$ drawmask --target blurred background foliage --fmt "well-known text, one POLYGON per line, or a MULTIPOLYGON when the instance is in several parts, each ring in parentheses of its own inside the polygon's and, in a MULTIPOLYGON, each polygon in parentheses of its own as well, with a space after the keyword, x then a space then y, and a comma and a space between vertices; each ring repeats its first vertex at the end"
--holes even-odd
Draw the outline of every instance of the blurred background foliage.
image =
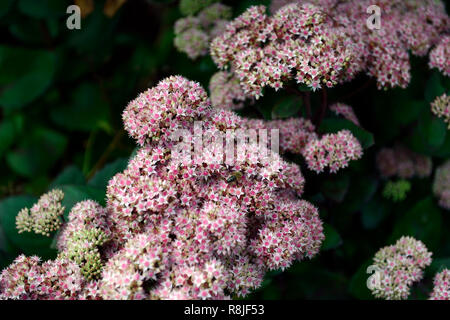
MULTIPOLYGON (((82 10, 81 30, 69 30, 66 26, 67 8, 74 1, 56 0, 1 0, 0 8, 0 268, 6 267, 19 252, 51 259, 56 253, 53 240, 31 234, 18 234, 15 228, 15 216, 21 208, 32 205, 42 193, 56 186, 65 192, 66 215, 76 202, 89 198, 105 204, 105 191, 108 180, 115 174, 124 169, 135 148, 133 141, 127 137, 122 127, 121 114, 126 104, 142 91, 169 75, 179 74, 200 82, 206 89, 210 78, 217 69, 209 56, 193 61, 175 50, 173 24, 181 16, 177 1, 137 0, 75 0, 82 10)), ((382 197, 385 182, 380 178, 375 166, 375 155, 380 148, 400 141, 416 152, 432 156, 435 167, 450 156, 450 135, 443 121, 432 116, 429 104, 434 98, 450 89, 450 80, 427 67, 427 58, 412 58, 412 82, 406 90, 378 91, 372 81, 364 75, 350 83, 330 90, 329 101, 347 103, 353 107, 364 129, 329 114, 321 125, 320 132, 334 132, 343 128, 349 128, 365 147, 364 159, 352 163, 349 168, 333 175, 310 173, 298 157, 288 157, 301 165, 307 182, 305 197, 318 206, 325 225, 326 238, 321 253, 311 261, 296 264, 285 272, 278 271, 268 274, 261 288, 249 298, 280 299, 327 299, 372 298, 366 286, 366 269, 376 251, 381 247, 392 243, 403 235, 411 235, 423 241, 434 254, 432 266, 427 269, 425 281, 415 287, 411 298, 426 297, 431 288, 431 281, 435 272, 450 265, 450 233, 446 232, 450 225, 450 213, 438 207, 431 191, 432 178, 411 180, 411 189, 403 202, 393 202, 382 197)), ((248 116, 268 119, 291 117, 304 112, 299 100, 284 91, 276 93, 269 91, 255 104, 248 106, 239 113, 248 116)), ((233 7, 234 17, 253 4, 270 4, 270 0, 262 1, 222 1, 233 7)), ((319 106, 320 94, 312 94, 313 108, 319 106)))

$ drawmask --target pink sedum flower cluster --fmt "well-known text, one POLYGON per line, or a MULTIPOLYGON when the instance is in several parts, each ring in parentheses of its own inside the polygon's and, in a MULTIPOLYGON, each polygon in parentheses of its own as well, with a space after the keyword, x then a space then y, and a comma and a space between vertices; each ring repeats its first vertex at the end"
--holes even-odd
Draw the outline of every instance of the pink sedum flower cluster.
MULTIPOLYGON (((294 154, 301 154, 308 143, 313 140, 317 140, 317 135, 315 132, 315 127, 310 120, 302 118, 290 118, 288 119, 281 119, 266 121, 258 119, 243 119, 245 127, 256 130, 263 129, 271 130, 278 130, 280 151, 284 153, 287 152, 294 154)), ((270 141, 270 135, 268 139, 270 141)))
POLYGON ((450 300, 450 271, 449 269, 445 269, 435 275, 434 282, 434 286, 433 291, 430 297, 430 300, 450 300))
POLYGON ((219 71, 212 76, 210 80, 209 86, 211 102, 212 106, 223 109, 232 110, 236 110, 240 109, 244 107, 244 101, 248 98, 247 96, 241 87, 239 81, 233 73, 225 71, 219 71))
POLYGON ((450 128, 450 97, 445 94, 443 94, 443 95, 436 98, 431 104, 431 109, 432 113, 436 115, 438 117, 443 119, 446 124, 447 122, 448 128, 449 130, 450 128))
MULTIPOLYGON (((173 157, 174 142, 170 136, 174 129, 180 127, 193 133, 195 128, 194 121, 202 121, 205 132, 215 133, 246 128, 244 120, 229 111, 211 108, 205 91, 196 83, 177 76, 165 79, 154 88, 140 95, 128 105, 123 115, 125 126, 130 135, 137 140, 141 147, 126 169, 112 178, 107 189, 107 207, 103 208, 91 200, 78 203, 69 214, 69 222, 64 225, 58 237, 58 259, 39 264, 38 259, 21 257, 3 272, 0 281, 1 298, 61 299, 226 299, 237 295, 242 297, 260 285, 267 270, 285 269, 297 261, 317 255, 324 237, 322 224, 316 207, 300 198, 303 192, 304 179, 297 165, 287 163, 274 153, 269 160, 254 158, 251 152, 240 154, 240 160, 234 164, 213 163, 206 157, 198 161, 184 162, 173 157)), ((265 147, 250 144, 249 149, 265 147)))
POLYGON ((354 160, 359 160, 362 156, 362 148, 359 142, 349 130, 342 130, 334 134, 325 134, 319 139, 310 141, 303 150, 303 155, 307 163, 309 169, 318 173, 322 173, 327 167, 331 173, 335 173, 340 169, 348 166, 349 161, 354 160))
POLYGON ((359 121, 354 112, 352 107, 343 103, 336 103, 331 105, 330 106, 330 110, 334 112, 335 114, 340 115, 346 119, 354 123, 355 125, 360 126, 360 125, 359 121))
POLYGON ((450 76, 450 34, 442 37, 440 41, 436 46, 436 47, 431 50, 429 57, 429 66, 432 68, 436 68, 446 76, 450 76))
POLYGON ((450 210, 450 161, 446 161, 436 169, 435 175, 433 183, 433 191, 434 195, 438 198, 439 205, 445 209, 450 210))
MULTIPOLYGON (((167 135, 160 135, 160 140, 154 140, 150 128, 136 136, 132 129, 130 135, 147 142, 123 173, 116 175, 110 182, 107 193, 108 207, 116 229, 114 234, 117 243, 128 242, 106 265, 104 274, 109 276, 100 287, 105 296, 116 298, 154 298, 162 299, 193 298, 225 298, 233 294, 244 295, 260 285, 265 271, 288 267, 296 260, 314 256, 318 251, 323 237, 322 226, 315 207, 297 198, 302 192, 304 180, 298 167, 287 163, 280 159, 273 162, 261 163, 250 158, 236 165, 197 163, 181 163, 170 157, 171 142, 167 135), (150 261, 149 272, 143 272, 145 261, 150 261), (141 240, 141 236, 152 239, 151 244, 141 240), (240 173, 230 182, 229 177, 236 173, 240 173), (112 278, 121 283, 111 285, 112 278), (149 281, 153 283, 151 289, 147 288, 149 281)), ((171 101, 173 96, 177 97, 179 88, 189 88, 178 103, 194 110, 188 104, 198 105, 198 101, 190 99, 189 91, 197 92, 198 86, 180 77, 171 77, 161 82, 147 97, 148 103, 141 105, 131 102, 124 114, 125 123, 137 123, 148 108, 156 112, 165 105, 152 103, 152 95, 162 95, 171 101)), ((243 121, 228 111, 203 108, 197 114, 196 120, 204 120, 204 125, 212 130, 238 129, 243 121)), ((192 128, 192 122, 186 121, 184 128, 192 128)), ((170 116, 170 121, 174 122, 177 117, 170 116)))
POLYGON ((284 83, 292 79, 307 85, 315 90, 324 87, 333 87, 339 80, 351 57, 350 51, 346 48, 342 34, 326 27, 325 22, 326 16, 320 9, 312 5, 303 5, 292 4, 284 7, 271 17, 266 15, 264 6, 252 6, 240 16, 228 24, 224 33, 211 42, 211 55, 216 64, 222 69, 231 68, 238 78, 245 93, 256 98, 262 96, 262 89, 267 86, 277 90, 283 87, 284 83))
POLYGON ((401 237, 394 245, 388 246, 381 249, 374 255, 374 264, 377 268, 377 274, 371 278, 372 282, 370 288, 375 297, 391 300, 407 299, 412 284, 421 280, 423 276, 423 269, 431 264, 431 259, 432 253, 430 253, 422 242, 411 237, 401 237))
POLYGON ((379 151, 376 157, 376 162, 378 169, 383 177, 388 178, 397 176, 403 179, 407 179, 415 177, 424 178, 430 176, 432 171, 432 161, 430 157, 415 153, 401 145, 396 145, 392 148, 384 148, 379 151))
POLYGON ((51 260, 41 263, 40 258, 35 256, 29 257, 21 255, 8 267, 1 272, 0 279, 0 299, 18 299, 27 300, 31 299, 50 300, 75 299, 94 299, 98 298, 97 282, 88 283, 82 275, 79 267, 76 263, 63 259, 51 260))
POLYGON ((344 32, 352 43, 354 59, 349 69, 352 70, 348 79, 357 72, 362 71, 375 78, 379 89, 386 89, 396 87, 405 88, 409 83, 411 78, 410 71, 409 51, 418 56, 424 56, 433 45, 437 43, 442 35, 449 31, 450 20, 441 1, 429 0, 382 0, 374 2, 370 0, 328 1, 320 0, 309 0, 304 2, 318 3, 332 18, 330 23, 344 32), (380 29, 369 30, 366 22, 369 16, 366 12, 367 8, 375 3, 381 10, 380 29))
POLYGON ((187 54, 189 58, 194 60, 207 54, 208 52, 210 41, 221 34, 224 30, 227 22, 231 17, 231 8, 219 3, 215 3, 200 11, 196 16, 190 16, 177 20, 175 24, 175 32, 174 45, 179 51, 187 54))
MULTIPOLYGON (((444 34, 449 32, 450 20, 441 1, 429 0, 380 0, 375 2, 370 0, 350 0, 346 1, 330 0, 309 0, 279 1, 272 1, 271 11, 274 15, 283 10, 285 4, 291 2, 299 6, 314 5, 321 9, 327 17, 324 28, 345 35, 343 44, 351 51, 351 58, 341 80, 351 80, 358 72, 364 72, 375 78, 379 89, 386 89, 396 87, 405 88, 409 83, 411 78, 410 71, 409 50, 415 55, 422 56, 426 55, 431 47, 438 43, 444 34), (381 10, 380 29, 369 29, 366 22, 370 15, 365 11, 372 5, 377 5, 381 10)), ((444 47, 448 47, 448 41, 441 39, 441 45, 434 49, 430 58, 430 66, 448 70, 448 65, 444 47)))

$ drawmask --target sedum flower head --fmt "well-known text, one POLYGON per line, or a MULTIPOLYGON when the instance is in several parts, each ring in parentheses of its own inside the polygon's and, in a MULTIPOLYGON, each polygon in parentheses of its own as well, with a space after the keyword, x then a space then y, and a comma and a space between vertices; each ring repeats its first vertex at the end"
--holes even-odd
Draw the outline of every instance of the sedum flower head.
POLYGON ((420 241, 413 238, 403 236, 394 245, 388 246, 381 249, 374 255, 374 264, 378 269, 379 283, 373 283, 371 290, 375 297, 391 300, 407 299, 410 291, 410 288, 413 283, 421 280, 423 276, 423 269, 431 264, 431 257, 432 253, 428 251, 424 244, 420 241))
MULTIPOLYGON (((246 129, 245 121, 230 111, 210 108, 206 92, 196 83, 180 77, 169 77, 131 102, 124 113, 125 128, 142 146, 123 172, 117 174, 110 181, 107 188, 107 207, 103 208, 91 200, 80 202, 70 211, 69 218, 58 238, 59 258, 45 263, 52 264, 57 263, 68 270, 59 271, 63 276, 53 276, 55 281, 63 281, 65 272, 76 269, 76 284, 70 292, 62 291, 59 296, 69 298, 94 299, 227 299, 235 295, 243 296, 261 285, 265 273, 270 270, 287 268, 296 261, 310 258, 317 254, 324 237, 322 224, 316 207, 301 198, 305 181, 298 165, 283 161, 275 152, 269 159, 255 157, 255 152, 266 147, 249 141, 248 149, 238 154, 240 161, 230 164, 210 162, 217 151, 217 144, 205 149, 202 158, 197 161, 181 161, 173 156, 174 143, 169 136, 177 127, 193 134, 195 127, 194 120, 201 120, 205 136, 246 129)), ((13 263, 0 282, 0 293, 6 297, 22 297, 14 294, 25 280, 16 281, 15 275, 11 275, 17 267, 13 263)), ((37 299, 50 297, 45 292, 26 290, 23 296, 37 299)), ((27 279, 35 274, 28 267, 23 269, 20 279, 27 279)))
POLYGON ((330 106, 330 110, 334 112, 335 114, 340 115, 341 115, 346 119, 354 123, 355 125, 360 126, 360 125, 359 121, 354 112, 352 107, 348 105, 341 103, 336 103, 331 105, 330 106))
POLYGON ((10 266, 3 270, 0 276, 0 299, 33 299, 52 300, 73 299, 78 297, 83 292, 86 283, 81 275, 79 267, 74 263, 68 260, 62 259, 50 260, 42 263, 37 256, 29 257, 22 255, 15 259, 15 260, 10 266))
POLYGON ((178 51, 186 53, 190 59, 194 60, 207 54, 211 39, 221 34, 225 29, 226 22, 231 18, 232 13, 231 8, 219 3, 215 3, 211 5, 204 3, 205 7, 195 16, 191 14, 187 17, 177 20, 174 27, 175 33, 174 44, 178 51))
POLYGON ((430 300, 450 300, 450 271, 449 269, 445 269, 435 275, 434 282, 434 286, 433 291, 430 297, 430 300))
POLYGON ((174 132, 185 124, 201 117, 211 105, 204 89, 197 83, 186 79, 180 76, 172 76, 159 82, 157 86, 142 93, 134 100, 130 102, 123 114, 124 125, 130 136, 136 139, 139 145, 155 143, 163 136, 169 137, 174 132))
POLYGON ((61 203, 64 197, 63 191, 56 189, 41 196, 39 200, 31 209, 25 208, 20 211, 16 218, 16 225, 19 233, 26 232, 33 232, 47 236, 50 236, 50 233, 59 229, 62 223, 60 218, 64 213, 64 208, 61 203))
POLYGON ((324 171, 324 169, 328 167, 331 173, 335 173, 340 169, 348 166, 349 161, 354 160, 359 160, 362 156, 362 148, 359 142, 349 130, 342 130, 335 134, 326 134, 319 139, 311 140, 306 146, 303 151, 303 155, 307 163, 309 169, 319 173, 324 171))
POLYGON ((406 197, 411 188, 411 184, 408 180, 400 179, 402 180, 394 181, 388 181, 383 191, 383 196, 388 199, 392 200, 394 202, 398 202, 403 201, 406 197))
POLYGON ((442 37, 436 47, 430 52, 429 59, 429 66, 432 68, 436 68, 446 76, 450 76, 450 36, 448 35, 442 37))
POLYGON ((436 98, 431 104, 431 109, 432 113, 441 118, 448 124, 448 128, 450 129, 450 97, 445 94, 441 96, 436 98))
MULTIPOLYGON (((308 143, 313 140, 317 140, 317 135, 315 132, 315 127, 310 120, 303 118, 291 118, 287 119, 281 119, 266 121, 258 119, 243 119, 245 127, 256 130, 263 129, 268 129, 270 135, 271 130, 278 130, 279 136, 279 143, 280 151, 284 153, 288 152, 294 154, 301 154, 308 143)), ((271 136, 269 135, 268 139, 270 142, 271 136)))
POLYGON ((433 191, 434 195, 438 198, 439 204, 442 207, 450 211, 450 160, 445 162, 440 166, 436 170, 434 179, 433 184, 433 191))
POLYGON ((228 24, 224 33, 211 42, 211 54, 214 61, 221 69, 231 68, 241 82, 241 86, 246 94, 257 98, 263 95, 262 89, 267 86, 277 90, 282 88, 285 82, 294 79, 299 83, 305 84, 314 90, 324 87, 333 87, 339 80, 351 59, 351 53, 344 44, 343 35, 339 32, 326 27, 325 22, 326 16, 319 8, 309 4, 305 5, 290 4, 282 8, 272 17, 265 15, 265 6, 252 6, 241 15, 228 24))
POLYGON ((384 148, 379 151, 376 157, 376 162, 378 169, 383 177, 388 178, 397 176, 403 179, 409 179, 415 177, 424 178, 430 176, 432 171, 432 161, 430 157, 412 152, 412 151, 401 145, 397 144, 392 148, 384 148))
POLYGON ((235 110, 243 108, 245 101, 247 97, 245 93, 241 87, 239 81, 234 74, 226 71, 219 71, 212 76, 210 80, 209 86, 212 106, 223 109, 231 110, 235 110))

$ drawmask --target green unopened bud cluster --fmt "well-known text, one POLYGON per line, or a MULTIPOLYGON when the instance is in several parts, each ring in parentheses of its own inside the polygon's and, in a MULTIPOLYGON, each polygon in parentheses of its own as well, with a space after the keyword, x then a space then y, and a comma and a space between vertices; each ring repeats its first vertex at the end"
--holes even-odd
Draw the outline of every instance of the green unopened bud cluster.
POLYGON ((16 225, 19 233, 26 232, 33 232, 37 234, 41 234, 46 236, 50 236, 51 232, 58 230, 60 227, 62 222, 60 218, 64 212, 64 208, 61 203, 64 197, 64 194, 61 190, 55 189, 43 195, 35 205, 33 205, 31 209, 23 208, 16 217, 16 225))
POLYGON ((407 180, 401 179, 403 180, 395 181, 397 182, 392 181, 388 181, 383 191, 383 195, 386 199, 390 199, 394 202, 398 202, 402 201, 407 197, 407 193, 410 191, 411 187, 411 183, 407 180))
POLYGON ((85 278, 89 280, 97 278, 100 274, 103 266, 101 256, 98 247, 102 246, 108 239, 105 233, 100 228, 94 228, 90 229, 82 229, 71 234, 71 235, 67 240, 67 248, 61 255, 75 262, 81 267, 81 271, 85 278))

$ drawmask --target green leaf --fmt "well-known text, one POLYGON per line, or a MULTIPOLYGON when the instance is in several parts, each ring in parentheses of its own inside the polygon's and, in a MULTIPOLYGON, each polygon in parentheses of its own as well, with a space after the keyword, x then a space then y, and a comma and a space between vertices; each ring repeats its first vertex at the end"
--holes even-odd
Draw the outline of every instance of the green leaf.
POLYGON ((431 103, 436 97, 441 95, 445 93, 445 89, 441 83, 440 74, 438 71, 434 71, 431 77, 428 79, 425 90, 425 99, 427 103, 431 103))
POLYGON ((325 239, 322 244, 322 250, 328 250, 333 249, 341 245, 342 244, 342 240, 340 236, 336 230, 329 224, 325 223, 324 226, 324 231, 325 239))
POLYGON ((445 140, 446 135, 447 131, 447 127, 445 123, 440 119, 436 118, 432 118, 427 129, 427 136, 426 134, 428 144, 433 148, 437 148, 441 146, 445 140))
POLYGON ((0 3, 0 18, 7 14, 10 9, 12 4, 15 1, 13 0, 2 0, 0 3))
POLYGON ((15 137, 16 131, 14 123, 11 119, 4 119, 0 124, 0 158, 2 157, 5 152, 6 151, 7 151, 13 142, 15 137))
POLYGON ((53 121, 62 127, 71 130, 90 131, 99 128, 104 128, 107 132, 111 131, 109 108, 107 102, 102 98, 100 89, 97 85, 90 83, 84 83, 73 91, 69 104, 55 108, 51 113, 51 117, 53 121))
POLYGON ((66 14, 67 7, 73 3, 67 0, 38 0, 40 1, 32 0, 19 0, 18 6, 20 11, 25 14, 31 17, 36 18, 41 18, 58 17, 62 16, 66 14))
POLYGON ((378 186, 378 182, 375 178, 367 176, 356 176, 351 178, 349 189, 343 202, 341 206, 342 211, 350 214, 356 212, 361 209, 363 205, 367 203, 375 194, 378 186))
POLYGON ((390 238, 390 242, 394 242, 403 236, 411 236, 425 243, 425 244, 429 249, 433 250, 439 247, 439 243, 441 236, 442 219, 440 210, 436 205, 431 197, 428 197, 415 204, 414 207, 400 217, 394 226, 394 230, 390 238))
POLYGON ((8 110, 20 108, 31 102, 43 94, 46 89, 50 86, 56 69, 56 57, 54 53, 48 51, 16 48, 0 46, 0 105, 8 110))
POLYGON ((300 109, 302 104, 300 100, 293 98, 284 98, 279 102, 275 105, 272 111, 272 119, 284 118, 288 118, 293 116, 298 113, 300 109))
POLYGON ((49 189, 52 189, 59 186, 68 184, 83 185, 86 183, 85 177, 84 176, 81 170, 77 167, 72 165, 65 168, 54 180, 49 187, 49 189))
POLYGON ((16 149, 6 154, 7 163, 14 171, 20 175, 31 178, 43 173, 52 167, 52 166, 64 152, 67 145, 67 138, 59 133, 45 128, 37 128, 29 133, 16 149))
POLYGON ((324 181, 321 189, 324 195, 329 198, 337 202, 342 202, 346 195, 349 187, 350 181, 348 174, 342 174, 338 173, 338 176, 334 176, 324 181))
POLYGON ((371 133, 356 125, 352 122, 346 119, 341 119, 329 118, 323 120, 321 125, 319 131, 326 133, 335 133, 341 130, 346 129, 351 131, 353 135, 357 138, 363 148, 366 149, 374 144, 374 138, 371 133))
POLYGON ((15 197, 10 197, 0 202, 0 221, 6 236, 9 241, 23 253, 27 255, 37 255, 46 258, 51 258, 56 255, 56 251, 51 249, 50 247, 52 240, 51 238, 29 232, 19 234, 16 228, 15 221, 17 215, 20 210, 26 207, 31 207, 37 200, 36 198, 27 196, 13 196, 15 197))
POLYGON ((81 185, 66 185, 58 187, 64 192, 64 198, 62 203, 65 208, 65 216, 67 216, 70 211, 76 203, 86 200, 93 200, 98 202, 102 205, 106 204, 105 203, 105 194, 103 190, 94 187, 81 185))
POLYGON ((450 257, 448 258, 441 258, 433 259, 433 260, 429 268, 426 269, 426 273, 431 276, 434 277, 436 273, 438 273, 445 269, 450 269, 450 257))
POLYGON ((367 279, 371 276, 367 272, 367 268, 373 263, 371 259, 366 261, 365 261, 353 276, 350 282, 349 287, 349 291, 351 295, 358 299, 365 300, 373 300, 373 296, 367 286, 367 279))
POLYGON ((389 213, 389 207, 386 202, 381 199, 375 197, 370 200, 367 204, 363 206, 362 210, 362 223, 365 229, 374 229, 386 218, 389 213))
POLYGON ((122 171, 127 167, 128 161, 126 158, 119 158, 113 162, 108 164, 102 169, 98 171, 88 183, 88 185, 105 191, 109 181, 113 176, 122 171))

